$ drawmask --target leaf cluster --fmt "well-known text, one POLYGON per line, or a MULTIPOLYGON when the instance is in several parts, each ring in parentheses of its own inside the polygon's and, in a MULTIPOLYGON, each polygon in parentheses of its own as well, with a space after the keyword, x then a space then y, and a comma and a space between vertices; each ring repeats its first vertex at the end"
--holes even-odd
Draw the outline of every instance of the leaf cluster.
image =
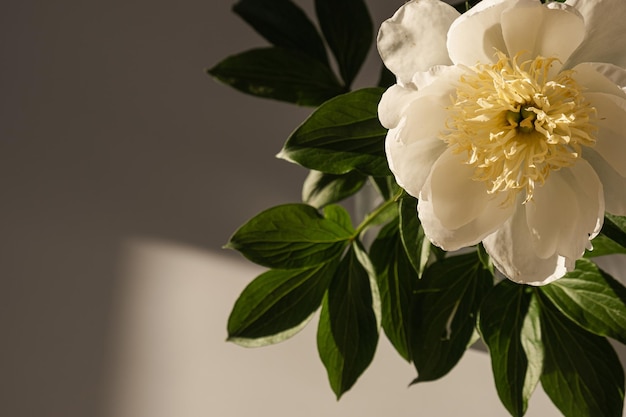
MULTIPOLYGON (((310 116, 291 134, 278 156, 311 170, 302 189, 303 202, 278 206, 261 212, 238 229, 227 244, 253 262, 269 268, 246 287, 235 304, 228 321, 228 340, 249 348, 281 342, 296 334, 318 313, 317 346, 331 386, 338 398, 351 388, 374 359, 380 328, 402 357, 416 368, 415 384, 443 378, 459 362, 467 348, 481 338, 489 350, 496 389, 504 407, 514 417, 525 415, 533 391, 539 383, 565 416, 621 416, 624 397, 624 369, 608 339, 626 344, 626 288, 592 262, 596 256, 626 253, 626 218, 607 215, 602 232, 593 242, 594 246, 567 276, 545 287, 529 287, 501 279, 481 245, 461 254, 444 253, 426 239, 417 214, 417 200, 403 192, 391 176, 384 152, 385 130, 377 119, 377 106, 385 87, 393 83, 393 77, 384 67, 376 87, 351 91, 351 86, 371 45, 374 30, 363 0, 314 0, 318 25, 290 0, 239 0, 232 9, 272 45, 234 55, 207 70, 215 79, 248 94, 315 107, 310 116), (348 211, 339 204, 369 184, 378 192, 378 204, 363 219, 352 219, 348 211)), ((477 4, 477 0, 456 5, 462 12, 477 4)))

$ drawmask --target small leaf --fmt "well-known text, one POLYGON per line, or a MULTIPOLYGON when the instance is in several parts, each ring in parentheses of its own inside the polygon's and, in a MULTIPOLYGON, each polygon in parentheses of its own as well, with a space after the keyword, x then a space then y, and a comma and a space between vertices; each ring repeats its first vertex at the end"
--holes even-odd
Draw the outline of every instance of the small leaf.
POLYGON ((250 283, 244 290, 236 302, 228 320, 229 340, 241 345, 248 347, 262 346, 282 341, 296 333, 309 321, 313 314, 319 307, 332 277, 337 267, 336 260, 307 269, 283 270, 271 270, 262 274, 250 283))
POLYGON ((598 335, 611 337, 626 344, 626 289, 614 279, 607 274, 601 272, 596 265, 586 259, 580 259, 576 264, 576 269, 549 285, 541 287, 540 291, 567 317, 588 331, 598 335))
POLYGON ((337 175, 333 174, 325 174, 318 171, 312 170, 307 177, 304 183, 302 193, 302 198, 304 202, 317 208, 323 207, 329 204, 335 203, 343 200, 359 191, 367 181, 367 177, 356 171, 352 171, 346 174, 337 175))
POLYGON ((298 50, 323 63, 328 64, 328 59, 323 41, 313 23, 299 7, 289 0, 239 0, 233 7, 233 11, 243 19, 261 35, 275 46, 291 49, 298 50))
POLYGON ((378 328, 368 273, 358 260, 354 249, 352 246, 341 262, 330 284, 327 295, 323 300, 317 336, 317 344, 320 357, 326 368, 331 386, 338 399, 351 388, 358 378, 370 364, 374 356, 378 340, 378 328))
POLYGON ((370 88, 356 91, 339 96, 323 104, 292 134, 278 156, 311 169, 332 174, 345 174, 355 169, 367 175, 380 176, 390 175, 384 150, 384 143, 387 130, 381 126, 377 116, 377 106, 383 90, 376 88, 370 88))
MULTIPOLYGON (((480 330, 485 342, 489 349, 496 388, 500 399, 511 415, 515 417, 520 417, 524 415, 527 409, 529 399, 534 387, 527 388, 528 383, 527 379, 528 361, 527 356, 522 344, 522 330, 528 310, 531 298, 531 294, 526 291, 526 287, 515 284, 508 280, 504 280, 492 289, 483 300, 480 311, 480 330)), ((538 380, 530 381, 536 385, 538 380)))
POLYGON ((337 61, 341 75, 346 85, 351 84, 363 63, 371 46, 373 37, 373 24, 366 5, 363 0, 316 0, 315 5, 318 18, 324 36, 337 61))
POLYGON ((388 338, 397 351, 405 360, 410 361, 409 343, 408 338, 410 322, 411 303, 418 278, 417 274, 410 264, 400 238, 398 219, 384 226, 371 246, 370 256, 377 272, 378 287, 380 292, 382 307, 382 326, 388 338))
POLYGON ((445 258, 427 267, 422 277, 418 282, 416 296, 413 302, 412 323, 410 327, 410 351, 419 376, 414 382, 430 381, 442 377, 454 367, 466 350, 474 332, 480 303, 493 284, 493 275, 483 266, 475 252, 467 254, 445 258))
POLYGON ((350 216, 346 209, 338 205, 328 205, 323 210, 325 218, 341 226, 346 230, 348 230, 352 233, 355 232, 350 216))
POLYGON ((545 351, 544 367, 541 382, 545 392, 565 417, 621 417, 624 397, 624 373, 618 357, 609 342, 604 338, 585 331, 569 320, 544 296, 540 293, 542 337, 545 351))
POLYGON ((316 209, 304 204, 286 204, 269 209, 260 213, 237 230, 226 247, 237 250, 253 262, 270 268, 285 269, 304 268, 318 265, 327 262, 331 259, 340 256, 352 235, 353 231, 344 224, 339 224, 332 220, 322 217, 316 209))
POLYGON ((261 97, 284 101, 306 106, 318 106, 327 100, 345 91, 328 67, 316 60, 298 51, 274 47, 250 50, 227 58, 208 70, 209 74, 221 82, 245 93, 261 97))
POLYGON ((400 234, 404 248, 407 254, 411 264, 420 278, 428 260, 431 246, 429 241, 425 239, 425 235, 417 214, 417 199, 405 194, 400 200, 399 206, 400 228, 400 234))

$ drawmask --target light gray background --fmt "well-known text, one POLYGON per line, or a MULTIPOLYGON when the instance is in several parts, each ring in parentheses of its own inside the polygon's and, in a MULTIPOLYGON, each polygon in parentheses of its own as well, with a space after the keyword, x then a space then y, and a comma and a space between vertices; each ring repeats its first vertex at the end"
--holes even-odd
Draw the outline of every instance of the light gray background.
MULTIPOLYGON (((291 130, 308 114, 309 110, 246 96, 212 81, 203 71, 224 57, 266 43, 230 12, 231 0, 144 1, 12 0, 4 3, 0 15, 0 261, 0 415, 16 417, 238 416, 257 410, 259 415, 379 415, 392 408, 392 415, 450 415, 466 409, 470 415, 505 415, 493 391, 487 357, 479 352, 448 384, 405 390, 414 372, 385 345, 378 367, 355 395, 335 404, 314 350, 314 325, 300 340, 264 350, 249 351, 224 343, 226 315, 237 294, 259 270, 220 248, 237 226, 262 209, 280 203, 298 201, 305 170, 274 158, 291 130), (450 389, 465 397, 455 403, 445 399, 450 389), (414 413, 425 404, 440 412, 414 413), (390 390, 387 398, 373 398, 386 387, 390 390), (281 391, 293 399, 281 402, 281 391)), ((403 2, 369 1, 376 26, 403 2)), ((374 50, 358 85, 373 84, 378 68, 374 50)), ((297 2, 310 10, 311 0, 297 2)))

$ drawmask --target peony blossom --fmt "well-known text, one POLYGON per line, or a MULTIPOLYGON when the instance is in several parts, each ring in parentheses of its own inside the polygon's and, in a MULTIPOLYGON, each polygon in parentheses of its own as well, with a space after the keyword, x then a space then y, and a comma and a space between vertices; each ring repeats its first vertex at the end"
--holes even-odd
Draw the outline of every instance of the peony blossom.
POLYGON ((386 66, 396 75, 397 83, 386 91, 379 105, 379 118, 388 131, 386 142, 387 161, 399 185, 419 199, 418 213, 428 239, 449 252, 482 242, 497 269, 513 281, 536 285, 548 284, 571 270, 603 226, 604 212, 626 216, 626 25, 626 0, 572 0, 543 4, 538 0, 484 0, 463 15, 447 4, 437 0, 411 0, 403 6, 379 28, 378 50, 386 66))

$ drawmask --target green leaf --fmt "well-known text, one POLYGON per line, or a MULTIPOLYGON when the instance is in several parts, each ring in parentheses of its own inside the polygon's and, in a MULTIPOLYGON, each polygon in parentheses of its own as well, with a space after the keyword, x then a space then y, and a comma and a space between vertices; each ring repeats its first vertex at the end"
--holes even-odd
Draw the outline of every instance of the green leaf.
POLYGON ((311 169, 332 174, 345 174, 353 170, 357 170, 365 174, 376 176, 390 175, 384 150, 384 143, 387 130, 381 126, 377 116, 377 106, 383 90, 376 87, 354 91, 337 97, 325 103, 312 113, 302 125, 290 136, 281 152, 278 156, 311 169))
POLYGON ((617 216, 606 213, 601 233, 610 239, 623 247, 626 247, 626 216, 617 216))
POLYGON ((356 171, 352 171, 346 174, 337 175, 333 174, 326 174, 312 170, 307 177, 303 185, 302 196, 304 202, 315 207, 320 208, 343 200, 359 191, 367 181, 367 177, 356 171))
POLYGON ((604 338, 590 333, 579 327, 568 319, 544 296, 540 292, 541 325, 545 354, 543 373, 541 381, 544 390, 553 402, 566 417, 621 417, 624 397, 624 373, 618 357, 609 342, 604 338))
POLYGON ((418 282, 416 296, 412 304, 413 308, 410 338, 410 351, 419 376, 414 382, 430 381, 442 377, 454 367, 466 350, 474 332, 480 303, 493 284, 493 276, 482 264, 478 258, 477 253, 473 253, 441 259, 428 267, 418 282))
POLYGON ((601 256, 612 254, 626 254, 626 248, 622 246, 606 236, 601 234, 592 240, 593 249, 589 251, 589 250, 586 251, 584 256, 588 258, 596 257, 601 256))
POLYGON ((363 0, 316 0, 315 4, 317 16, 323 33, 329 46, 335 57, 342 77, 347 86, 351 84, 363 63, 371 46, 373 37, 373 24, 366 5, 363 0))
POLYGON ((338 205, 329 205, 324 208, 323 212, 326 218, 327 219, 341 226, 346 230, 349 230, 353 235, 355 232, 350 216, 346 209, 338 205))
POLYGON ((270 268, 283 269, 305 268, 318 265, 340 256, 351 238, 354 231, 343 220, 339 223, 323 216, 313 207, 303 204, 287 204, 265 210, 247 222, 236 231, 226 247, 237 250, 250 260, 256 263, 270 268))
POLYGON ((273 45, 289 49, 298 50, 323 63, 328 64, 328 59, 323 41, 313 23, 299 7, 289 0, 239 0, 233 7, 233 11, 237 14, 273 45))
POLYGON ((304 327, 319 307, 332 277, 337 267, 336 260, 307 269, 283 270, 271 270, 262 274, 250 283, 244 290, 236 302, 228 320, 229 341, 248 347, 262 346, 279 342, 292 336, 304 327))
POLYGON ((411 302, 418 278, 417 274, 410 264, 401 241, 398 220, 396 220, 386 225, 380 232, 371 247, 370 256, 377 272, 377 278, 382 306, 382 326, 388 338, 397 351, 405 360, 410 361, 409 342, 408 337, 410 324, 411 302))
POLYGON ((538 375, 533 379, 527 378, 528 359, 522 343, 522 332, 531 299, 531 295, 525 286, 515 284, 508 280, 504 280, 492 289, 483 300, 480 310, 480 331, 486 344, 489 349, 496 388, 501 401, 512 416, 517 417, 523 416, 527 409, 529 399, 538 381, 538 375))
POLYGON ((281 48, 273 47, 250 50, 227 58, 208 70, 209 74, 221 82, 245 93, 261 97, 284 101, 306 106, 318 106, 327 100, 346 91, 339 83, 330 69, 322 63, 299 51, 281 48))
POLYGON ((521 333, 521 342, 528 361, 527 365, 525 381, 522 394, 522 398, 530 398, 540 380, 543 368, 544 354, 544 349, 541 334, 540 306, 536 296, 533 295, 528 306, 528 311, 524 320, 521 333))
POLYGON ((598 335, 611 337, 626 344, 626 289, 618 282, 607 274, 600 271, 596 265, 585 259, 581 259, 576 264, 576 269, 549 285, 541 287, 540 290, 564 315, 577 324, 588 331, 598 335))
POLYGON ((373 305, 374 301, 368 273, 358 260, 354 247, 351 247, 339 265, 330 285, 326 296, 323 300, 317 336, 318 353, 326 369, 331 387, 338 398, 351 388, 358 378, 370 364, 374 356, 378 340, 378 328, 376 316, 373 305))
POLYGON ((417 214, 417 199, 405 194, 400 200, 399 206, 400 228, 400 233, 404 247, 410 262, 420 278, 428 260, 431 246, 429 241, 425 239, 425 235, 417 214))

